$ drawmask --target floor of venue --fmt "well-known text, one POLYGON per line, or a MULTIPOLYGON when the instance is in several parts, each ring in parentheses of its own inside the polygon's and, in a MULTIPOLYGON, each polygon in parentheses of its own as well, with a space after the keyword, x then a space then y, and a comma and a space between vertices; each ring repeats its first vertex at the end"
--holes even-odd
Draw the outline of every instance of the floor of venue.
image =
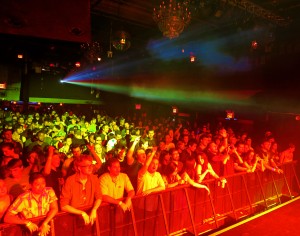
POLYGON ((230 236, 253 236, 251 235, 260 236, 277 236, 284 235, 293 236, 300 235, 300 227, 299 223, 300 215, 300 196, 293 199, 256 215, 241 221, 235 224, 228 227, 212 233, 205 234, 215 236, 215 235, 230 236))

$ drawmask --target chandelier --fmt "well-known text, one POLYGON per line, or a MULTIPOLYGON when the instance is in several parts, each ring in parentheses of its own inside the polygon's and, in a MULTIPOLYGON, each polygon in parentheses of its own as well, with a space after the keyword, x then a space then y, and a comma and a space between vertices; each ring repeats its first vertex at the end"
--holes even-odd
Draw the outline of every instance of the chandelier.
POLYGON ((170 38, 170 39, 178 37, 180 34, 184 29, 190 22, 191 18, 191 13, 188 8, 189 4, 189 0, 166 0, 169 2, 167 3, 164 1, 161 2, 159 9, 156 10, 154 7, 153 18, 156 23, 157 23, 160 30, 163 34, 163 36, 170 38))
POLYGON ((113 39, 112 44, 114 47, 115 48, 120 51, 125 51, 131 46, 130 37, 129 33, 123 30, 116 32, 113 39))

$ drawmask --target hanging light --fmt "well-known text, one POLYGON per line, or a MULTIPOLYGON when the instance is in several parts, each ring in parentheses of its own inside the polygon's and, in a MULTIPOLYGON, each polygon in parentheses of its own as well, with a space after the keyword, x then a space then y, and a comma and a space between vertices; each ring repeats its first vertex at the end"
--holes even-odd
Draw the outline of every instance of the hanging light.
POLYGON ((130 37, 130 36, 126 31, 122 30, 121 31, 117 31, 114 35, 114 37, 112 43, 113 47, 120 51, 125 51, 131 46, 130 37))
POLYGON ((153 17, 154 21, 157 23, 160 30, 163 34, 163 36, 167 37, 170 39, 178 37, 182 32, 186 26, 190 23, 191 19, 191 13, 188 8, 189 6, 189 0, 167 0, 167 2, 163 1, 160 5, 159 10, 154 8, 153 17))
POLYGON ((112 58, 113 57, 112 46, 112 21, 110 24, 110 28, 109 43, 109 50, 107 52, 107 58, 112 58))

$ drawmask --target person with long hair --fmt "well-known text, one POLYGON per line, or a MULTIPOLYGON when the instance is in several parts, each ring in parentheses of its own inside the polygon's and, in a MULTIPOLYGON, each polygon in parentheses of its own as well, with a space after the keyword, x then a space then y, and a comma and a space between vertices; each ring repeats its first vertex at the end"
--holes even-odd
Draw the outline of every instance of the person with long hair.
POLYGON ((198 188, 202 188, 206 190, 209 194, 210 192, 209 188, 205 185, 198 183, 197 180, 196 164, 195 159, 191 158, 192 159, 187 159, 184 165, 183 172, 182 170, 181 178, 187 183, 194 187, 198 188))
POLYGON ((180 176, 178 173, 178 164, 176 164, 176 162, 171 161, 165 168, 163 174, 162 172, 162 177, 165 183, 166 188, 176 187, 177 186, 185 183, 185 182, 180 176))

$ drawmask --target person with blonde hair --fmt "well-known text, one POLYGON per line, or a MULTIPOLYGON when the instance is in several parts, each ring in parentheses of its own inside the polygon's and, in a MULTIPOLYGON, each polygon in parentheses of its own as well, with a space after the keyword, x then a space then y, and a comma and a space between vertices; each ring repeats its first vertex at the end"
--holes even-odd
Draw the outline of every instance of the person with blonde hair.
POLYGON ((62 190, 60 202, 62 211, 68 212, 77 215, 81 215, 84 221, 85 225, 91 224, 91 225, 95 222, 97 215, 97 210, 101 203, 102 199, 102 195, 100 189, 100 185, 99 180, 97 176, 93 175, 93 170, 92 157, 88 155, 81 155, 74 160, 74 165, 76 172, 75 174, 70 176, 67 178, 62 190), (81 209, 89 206, 93 206, 89 213, 81 209))

